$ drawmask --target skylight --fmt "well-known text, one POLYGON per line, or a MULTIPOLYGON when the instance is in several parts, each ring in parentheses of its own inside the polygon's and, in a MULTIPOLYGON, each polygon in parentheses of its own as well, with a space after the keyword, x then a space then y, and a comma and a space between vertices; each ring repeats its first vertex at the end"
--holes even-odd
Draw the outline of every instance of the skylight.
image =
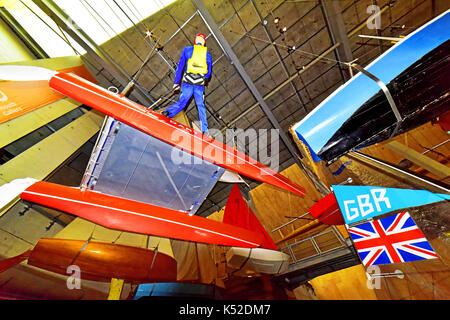
MULTIPOLYGON (((98 45, 103 43, 136 24, 175 1, 174 0, 56 0, 55 3, 74 21, 74 26, 78 26, 98 45)), ((87 52, 73 40, 67 33, 63 33, 53 21, 30 0, 0 0, 0 4, 6 7, 13 16, 50 57, 54 57, 67 56, 77 54, 83 55, 87 52)))
POLYGON ((3 3, 9 12, 30 35, 42 48, 50 57, 55 57, 75 55, 75 50, 81 55, 87 52, 81 47, 69 36, 63 33, 54 22, 31 1, 26 1, 10 0, 6 3, 3 3))
POLYGON ((175 1, 173 0, 75 0, 55 0, 55 3, 66 12, 81 29, 99 45, 103 43, 136 24, 175 1))

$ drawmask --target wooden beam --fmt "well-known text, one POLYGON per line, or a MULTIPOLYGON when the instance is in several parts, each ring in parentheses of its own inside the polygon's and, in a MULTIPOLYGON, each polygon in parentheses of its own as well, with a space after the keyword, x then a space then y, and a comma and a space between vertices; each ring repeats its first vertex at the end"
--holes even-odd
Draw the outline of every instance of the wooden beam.
POLYGON ((0 149, 13 142, 52 121, 73 110, 81 105, 79 102, 69 98, 65 98, 42 107, 6 122, 0 124, 0 149))
POLYGON ((386 147, 395 152, 401 155, 407 159, 423 168, 437 176, 442 179, 448 178, 450 175, 450 168, 444 165, 439 162, 428 157, 404 145, 397 141, 392 141, 385 144, 386 147))

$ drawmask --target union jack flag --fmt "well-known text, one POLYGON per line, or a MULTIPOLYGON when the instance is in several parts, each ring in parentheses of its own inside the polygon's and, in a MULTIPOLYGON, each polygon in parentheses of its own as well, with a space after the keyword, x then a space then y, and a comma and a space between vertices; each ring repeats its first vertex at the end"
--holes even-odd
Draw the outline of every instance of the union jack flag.
POLYGON ((438 257, 420 230, 406 211, 395 215, 353 227, 348 228, 349 231, 362 262, 364 266, 397 263, 438 258, 438 257))

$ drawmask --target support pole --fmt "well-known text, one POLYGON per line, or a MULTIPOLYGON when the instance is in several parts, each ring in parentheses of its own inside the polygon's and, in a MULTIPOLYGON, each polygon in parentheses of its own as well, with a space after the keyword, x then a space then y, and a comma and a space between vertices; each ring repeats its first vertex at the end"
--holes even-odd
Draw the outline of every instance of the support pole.
POLYGON ((370 166, 404 181, 409 184, 418 188, 425 189, 437 193, 441 193, 450 194, 450 189, 448 186, 439 184, 417 175, 411 172, 404 170, 397 166, 386 162, 381 160, 374 157, 369 156, 357 151, 348 154, 348 158, 356 160, 370 166))
POLYGON ((29 34, 11 14, 7 10, 5 7, 0 7, 0 19, 4 21, 25 45, 32 53, 37 59, 45 59, 50 58, 46 52, 42 48, 29 34))
POLYGON ((408 147, 397 141, 392 141, 385 144, 387 148, 401 155, 407 159, 425 169, 440 178, 443 179, 450 177, 450 168, 433 159, 414 150, 408 147))

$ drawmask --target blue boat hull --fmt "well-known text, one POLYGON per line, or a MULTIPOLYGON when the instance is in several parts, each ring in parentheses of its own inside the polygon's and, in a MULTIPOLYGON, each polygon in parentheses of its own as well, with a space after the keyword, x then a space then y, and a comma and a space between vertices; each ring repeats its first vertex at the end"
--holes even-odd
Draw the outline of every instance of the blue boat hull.
MULTIPOLYGON (((396 132, 398 134, 412 129, 435 118, 449 109, 450 60, 449 55, 450 23, 450 10, 449 10, 413 33, 390 49, 368 66, 366 70, 373 74, 387 85, 403 119, 396 132)), ((376 82, 360 72, 325 100, 300 122, 293 126, 294 133, 310 150, 314 161, 324 160, 331 163, 349 151, 362 148, 389 138, 393 133, 397 123, 396 118, 383 92, 376 82)))

